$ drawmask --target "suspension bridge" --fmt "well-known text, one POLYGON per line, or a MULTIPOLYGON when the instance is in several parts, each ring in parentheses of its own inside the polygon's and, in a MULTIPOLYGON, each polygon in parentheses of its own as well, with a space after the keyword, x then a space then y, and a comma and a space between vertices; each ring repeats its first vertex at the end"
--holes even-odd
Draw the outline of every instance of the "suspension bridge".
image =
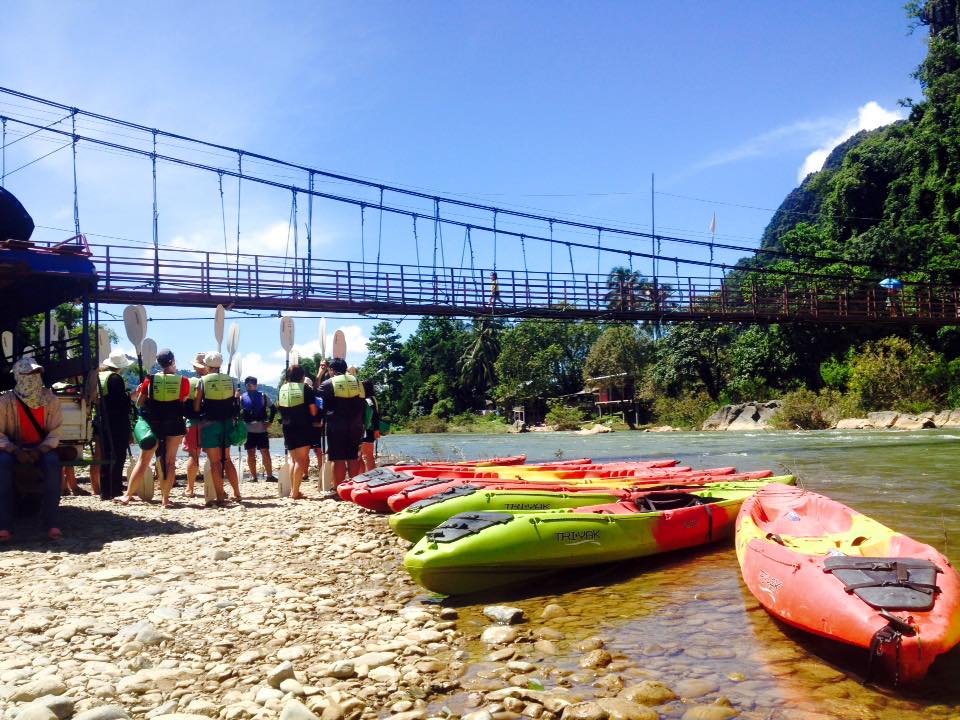
POLYGON ((894 296, 873 279, 856 281, 850 277, 889 272, 861 263, 680 237, 473 202, 326 171, 97 114, 0 87, 0 125, 3 137, 0 184, 4 185, 21 170, 67 149, 72 153, 73 237, 69 242, 20 244, 13 249, 88 258, 94 303, 210 307, 220 304, 238 309, 379 315, 594 319, 667 322, 696 321, 767 323, 873 323, 939 326, 960 324, 960 288, 910 283, 894 296), (90 150, 141 164, 152 179, 151 238, 107 237, 82 229, 78 157, 90 150), (214 210, 223 230, 223 250, 196 249, 161 242, 158 169, 216 179, 214 210), (287 248, 283 255, 266 253, 243 236, 241 220, 244 193, 255 189, 289 197, 287 248), (318 202, 329 208, 360 210, 356 240, 346 244, 361 251, 358 260, 314 256, 315 206, 318 202), (768 262, 754 263, 747 272, 713 260, 718 250, 734 251, 762 261, 795 260, 818 269, 801 273, 771 269, 768 262), (26 140, 55 144, 54 149, 8 168, 8 148, 26 140), (528 251, 534 243, 548 248, 549 262, 528 263, 528 251), (505 268, 497 262, 509 244, 523 267, 505 268), (387 262, 384 251, 402 246, 413 263, 387 262), (235 193, 236 220, 229 229, 226 196, 235 193), (491 262, 477 262, 478 247, 491 262), (700 258, 683 249, 699 247, 700 258))

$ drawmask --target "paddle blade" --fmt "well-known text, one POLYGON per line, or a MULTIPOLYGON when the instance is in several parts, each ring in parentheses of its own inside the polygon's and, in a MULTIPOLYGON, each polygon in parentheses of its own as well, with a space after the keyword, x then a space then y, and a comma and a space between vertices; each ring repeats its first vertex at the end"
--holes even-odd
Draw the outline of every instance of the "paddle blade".
POLYGON ((225 311, 222 305, 218 304, 215 311, 215 328, 214 332, 217 345, 218 352, 222 352, 222 344, 224 333, 225 311))
POLYGON ((109 355, 111 349, 111 345, 109 331, 104 326, 99 327, 97 332, 98 342, 98 364, 101 364, 109 355))
POLYGON ((289 361, 291 365, 298 365, 300 361, 300 353, 296 350, 292 350, 289 357, 289 361))
POLYGON ((40 323, 38 329, 38 347, 43 349, 46 345, 46 330, 47 324, 45 318, 41 318, 40 323))
POLYGON ((150 338, 145 338, 141 344, 142 366, 145 373, 151 373, 156 362, 158 349, 155 341, 150 338))
POLYGON ((320 355, 323 359, 327 359, 327 327, 326 318, 321 318, 319 322, 320 355))
POLYGON ((235 322, 230 325, 227 342, 227 349, 231 356, 237 352, 239 341, 240 327, 238 323, 235 322))
POLYGON ((345 359, 347 352, 347 348, 345 336, 342 330, 339 329, 334 333, 332 353, 334 358, 345 359))
POLYGON ((49 333, 50 343, 54 344, 58 342, 59 336, 59 326, 57 321, 55 317, 51 315, 49 333))
POLYGON ((294 321, 292 317, 286 316, 281 318, 281 347, 289 354, 293 347, 295 331, 294 328, 294 321))
POLYGON ((148 318, 146 308, 142 305, 136 305, 136 310, 140 317, 140 321, 143 328, 143 334, 145 338, 148 327, 148 318))
POLYGON ((242 356, 237 358, 236 366, 237 379, 242 383, 243 379, 242 364, 242 356))
POLYGON ((123 317, 126 334, 128 339, 133 346, 135 350, 139 349, 146 333, 146 323, 137 306, 130 305, 125 308, 123 312, 123 317))
POLYGON ((0 337, 0 342, 2 342, 2 351, 5 358, 12 359, 13 351, 13 333, 10 331, 3 331, 0 337))

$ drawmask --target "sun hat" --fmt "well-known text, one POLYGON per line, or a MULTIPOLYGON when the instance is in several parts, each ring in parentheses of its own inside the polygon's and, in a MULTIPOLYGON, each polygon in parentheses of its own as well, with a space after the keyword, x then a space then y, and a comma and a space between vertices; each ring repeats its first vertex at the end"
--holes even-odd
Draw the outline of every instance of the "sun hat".
POLYGON ((127 357, 125 353, 122 350, 118 349, 112 351, 106 360, 104 360, 102 364, 106 367, 116 369, 123 369, 130 366, 132 363, 127 357))
POLYGON ((43 370, 42 366, 38 364, 32 356, 22 356, 13 366, 13 372, 18 375, 23 375, 30 374, 39 370, 43 370))
POLYGON ((175 360, 174 353, 169 348, 163 348, 157 355, 156 361, 161 367, 165 368, 172 364, 175 360))
POLYGON ((221 368, 223 359, 221 353, 215 351, 211 351, 204 354, 203 360, 205 367, 212 368, 221 368))

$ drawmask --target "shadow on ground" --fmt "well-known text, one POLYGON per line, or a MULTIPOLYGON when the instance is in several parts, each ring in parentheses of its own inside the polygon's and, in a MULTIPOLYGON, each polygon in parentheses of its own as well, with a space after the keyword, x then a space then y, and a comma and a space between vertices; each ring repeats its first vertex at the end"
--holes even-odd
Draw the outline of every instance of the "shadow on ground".
POLYGON ((188 524, 176 519, 150 519, 114 512, 109 509, 99 509, 62 503, 60 510, 60 526, 65 536, 63 540, 55 542, 48 540, 40 528, 37 515, 18 517, 13 527, 14 541, 5 546, 4 550, 47 552, 87 553, 101 551, 106 543, 152 536, 197 532, 202 526, 188 524))

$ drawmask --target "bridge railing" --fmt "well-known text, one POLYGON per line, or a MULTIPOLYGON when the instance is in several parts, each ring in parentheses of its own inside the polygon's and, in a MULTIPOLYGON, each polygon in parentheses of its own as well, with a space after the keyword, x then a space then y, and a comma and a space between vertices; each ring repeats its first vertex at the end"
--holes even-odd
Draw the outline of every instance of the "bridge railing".
POLYGON ((503 270, 481 269, 351 261, 290 258, 253 254, 233 255, 219 252, 92 245, 91 249, 100 277, 99 293, 104 300, 131 301, 137 298, 152 304, 207 305, 218 302, 235 302, 245 307, 374 309, 387 312, 404 310, 448 314, 498 311, 515 315, 553 315, 634 318, 716 319, 774 321, 797 319, 825 322, 864 320, 891 321, 929 321, 941 324, 960 322, 960 298, 956 287, 912 285, 895 294, 873 284, 842 281, 800 284, 766 277, 759 285, 750 275, 718 278, 661 277, 639 281, 587 272, 549 272, 534 270, 503 270))

